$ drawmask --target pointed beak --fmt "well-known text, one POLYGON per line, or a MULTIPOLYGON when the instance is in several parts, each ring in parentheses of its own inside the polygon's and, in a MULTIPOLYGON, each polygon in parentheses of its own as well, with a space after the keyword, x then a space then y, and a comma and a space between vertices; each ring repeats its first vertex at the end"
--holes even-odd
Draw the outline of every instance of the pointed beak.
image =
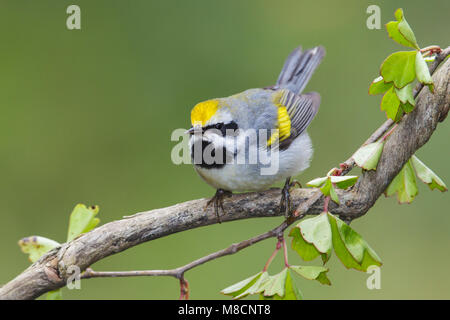
POLYGON ((197 133, 202 132, 202 128, 200 127, 192 127, 185 132, 185 133, 190 135, 194 135, 192 134, 197 133))

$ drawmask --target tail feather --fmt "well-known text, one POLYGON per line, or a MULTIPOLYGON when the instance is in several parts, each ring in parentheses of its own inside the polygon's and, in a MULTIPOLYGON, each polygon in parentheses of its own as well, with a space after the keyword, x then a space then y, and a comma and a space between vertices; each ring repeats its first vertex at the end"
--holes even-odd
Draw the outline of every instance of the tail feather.
POLYGON ((321 45, 303 52, 301 47, 296 48, 287 58, 277 81, 276 87, 281 88, 285 88, 299 95, 304 89, 315 70, 322 60, 325 54, 325 50, 321 45))

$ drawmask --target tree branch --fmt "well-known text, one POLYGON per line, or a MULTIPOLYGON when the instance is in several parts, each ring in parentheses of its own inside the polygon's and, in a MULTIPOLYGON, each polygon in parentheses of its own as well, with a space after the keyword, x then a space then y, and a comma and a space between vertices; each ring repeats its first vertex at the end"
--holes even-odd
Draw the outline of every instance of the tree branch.
MULTIPOLYGON (((205 209, 207 199, 200 199, 178 204, 173 206, 144 212, 105 224, 49 252, 10 282, 0 288, 0 299, 33 299, 46 292, 65 286, 69 275, 67 269, 74 265, 84 270, 99 260, 144 242, 153 240, 170 234, 216 223, 217 219, 212 208, 205 209)), ((357 184, 350 191, 338 190, 341 205, 329 202, 329 210, 348 222, 365 214, 372 206, 416 150, 428 141, 438 124, 446 118, 450 103, 450 63, 448 59, 434 75, 435 93, 430 93, 428 89, 422 90, 423 86, 417 87, 417 101, 416 108, 404 117, 387 140, 376 171, 364 171, 357 184)), ((107 276, 154 276, 159 275, 172 276, 180 279, 182 297, 187 298, 187 282, 184 278, 184 272, 208 261, 237 252, 253 244, 268 238, 280 236, 290 224, 306 215, 318 214, 323 211, 324 199, 316 189, 296 189, 291 192, 292 203, 296 208, 296 217, 265 233, 211 254, 176 269, 166 270, 135 271, 110 273, 88 270, 83 274, 84 278, 107 276)), ((222 218, 222 222, 259 217, 271 217, 283 215, 279 211, 280 192, 277 188, 262 192, 238 194, 225 201, 224 208, 226 213, 222 218)), ((387 120, 364 144, 376 141, 384 135, 392 125, 392 121, 387 120)), ((437 58, 429 70, 434 71, 450 52, 450 48, 446 48, 437 58)), ((356 165, 351 157, 341 167, 339 174, 345 174, 356 165)))

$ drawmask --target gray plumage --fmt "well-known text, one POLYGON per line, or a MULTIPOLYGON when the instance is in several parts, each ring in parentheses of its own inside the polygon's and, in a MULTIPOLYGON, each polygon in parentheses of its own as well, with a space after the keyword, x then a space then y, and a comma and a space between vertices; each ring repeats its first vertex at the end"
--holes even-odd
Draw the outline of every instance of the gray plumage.
POLYGON ((277 88, 286 88, 296 94, 300 94, 307 84, 313 73, 322 60, 325 54, 324 48, 320 46, 302 52, 301 45, 290 54, 286 60, 275 86, 277 88))

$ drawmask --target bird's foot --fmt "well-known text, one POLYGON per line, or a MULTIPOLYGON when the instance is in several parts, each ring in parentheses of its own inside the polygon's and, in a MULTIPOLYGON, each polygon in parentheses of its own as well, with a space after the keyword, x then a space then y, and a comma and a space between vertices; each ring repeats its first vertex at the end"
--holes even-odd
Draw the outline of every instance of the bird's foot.
POLYGON ((287 178, 284 187, 282 188, 280 204, 280 213, 284 211, 285 215, 286 218, 290 217, 292 210, 292 203, 290 195, 290 189, 297 185, 302 189, 302 185, 296 180, 290 181, 290 178, 287 178))
POLYGON ((232 196, 232 192, 225 190, 221 189, 217 189, 216 193, 215 194, 207 203, 205 209, 208 207, 212 204, 217 218, 217 222, 221 224, 221 222, 219 211, 219 207, 224 213, 225 211, 223 206, 223 202, 226 197, 230 197, 232 196))

